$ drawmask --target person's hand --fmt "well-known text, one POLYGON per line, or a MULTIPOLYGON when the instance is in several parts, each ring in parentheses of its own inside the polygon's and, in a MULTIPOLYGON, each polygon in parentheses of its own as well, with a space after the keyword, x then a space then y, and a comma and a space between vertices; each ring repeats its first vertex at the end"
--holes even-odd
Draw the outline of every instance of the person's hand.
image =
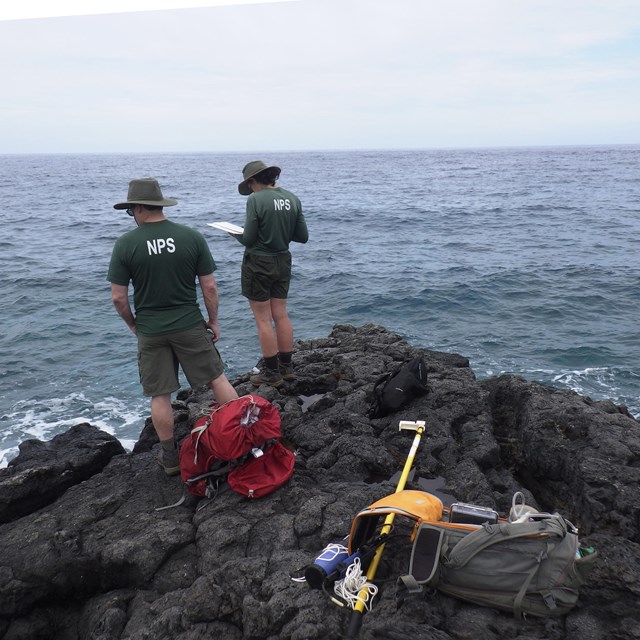
POLYGON ((210 321, 207 324, 207 331, 211 336, 211 338, 214 343, 218 341, 220 336, 220 332, 218 323, 210 321))

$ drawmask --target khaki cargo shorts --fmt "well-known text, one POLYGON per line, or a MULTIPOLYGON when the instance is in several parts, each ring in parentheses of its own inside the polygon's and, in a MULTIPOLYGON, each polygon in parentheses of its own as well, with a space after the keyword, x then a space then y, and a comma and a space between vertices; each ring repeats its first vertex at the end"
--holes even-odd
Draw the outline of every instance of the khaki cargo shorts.
POLYGON ((266 256, 246 253, 243 258, 241 274, 241 285, 242 295, 250 300, 261 302, 274 298, 287 299, 291 277, 291 268, 292 262, 291 253, 287 253, 271 256, 266 256))
POLYGON ((150 397, 171 393, 179 389, 178 366, 180 366, 192 388, 205 385, 219 377, 224 371, 223 364, 204 322, 194 328, 180 332, 156 336, 143 336, 138 333, 138 362, 140 378, 144 395, 150 397))

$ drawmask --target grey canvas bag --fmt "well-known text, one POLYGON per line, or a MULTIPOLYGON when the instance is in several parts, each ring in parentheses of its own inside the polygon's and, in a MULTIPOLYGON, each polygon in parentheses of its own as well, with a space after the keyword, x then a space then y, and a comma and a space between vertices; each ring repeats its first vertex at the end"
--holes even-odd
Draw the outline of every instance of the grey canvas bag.
POLYGON ((399 589, 411 592, 422 591, 422 584, 447 594, 477 604, 512 612, 517 619, 526 614, 537 616, 560 616, 566 614, 577 602, 579 588, 584 582, 597 556, 595 552, 582 557, 576 529, 559 514, 546 514, 539 519, 518 523, 502 522, 474 527, 453 526, 445 523, 421 522, 418 527, 413 545, 408 575, 399 577, 399 589))

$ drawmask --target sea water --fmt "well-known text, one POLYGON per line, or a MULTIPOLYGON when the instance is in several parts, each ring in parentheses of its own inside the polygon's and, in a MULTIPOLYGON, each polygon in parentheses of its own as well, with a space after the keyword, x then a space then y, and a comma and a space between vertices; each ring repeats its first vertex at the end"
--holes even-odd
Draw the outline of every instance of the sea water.
POLYGON ((634 415, 639 415, 640 346, 638 338, 640 295, 640 146, 227 154, 20 155, 0 156, 1 237, 0 242, 0 466, 16 455, 18 443, 29 438, 48 439, 79 422, 90 422, 117 436, 129 449, 137 439, 150 410, 138 384, 135 338, 112 308, 106 270, 116 237, 132 228, 133 220, 112 205, 125 199, 130 178, 156 176, 166 196, 179 201, 165 212, 173 220, 197 228, 206 236, 218 267, 221 338, 218 344, 229 377, 248 371, 260 356, 254 323, 238 282, 243 246, 206 223, 223 220, 243 225, 246 199, 236 192, 244 163, 259 158, 282 167, 281 185, 301 197, 310 232, 308 245, 292 245, 294 269, 289 308, 297 339, 325 337, 335 323, 379 323, 401 334, 414 346, 459 353, 469 358, 478 378, 509 372, 600 399, 626 404, 634 415))

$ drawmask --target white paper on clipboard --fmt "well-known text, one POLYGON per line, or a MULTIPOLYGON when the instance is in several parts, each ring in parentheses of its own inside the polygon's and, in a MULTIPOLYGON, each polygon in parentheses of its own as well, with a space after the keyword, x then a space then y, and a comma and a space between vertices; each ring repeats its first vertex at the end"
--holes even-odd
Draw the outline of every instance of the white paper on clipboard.
POLYGON ((243 234, 243 228, 239 226, 229 222, 219 221, 220 222, 206 223, 211 227, 233 234, 243 234))

